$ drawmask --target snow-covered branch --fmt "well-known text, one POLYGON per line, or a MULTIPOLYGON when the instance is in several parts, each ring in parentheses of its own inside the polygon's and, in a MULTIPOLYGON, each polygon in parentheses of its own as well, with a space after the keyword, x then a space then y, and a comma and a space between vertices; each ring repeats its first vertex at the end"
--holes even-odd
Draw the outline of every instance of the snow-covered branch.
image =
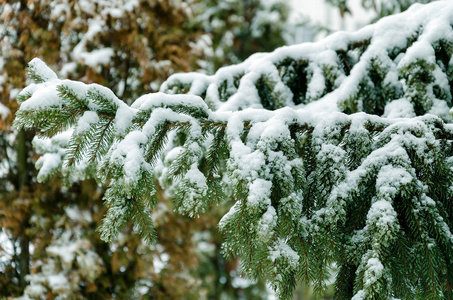
MULTIPOLYGON (((135 221, 145 241, 152 241, 155 237, 149 211, 155 207, 155 185, 157 181, 173 195, 177 211, 193 216, 207 211, 214 204, 231 199, 236 202, 218 225, 226 237, 224 254, 241 257, 243 273, 253 278, 265 274, 282 298, 289 298, 298 279, 313 281, 317 290, 322 291, 334 262, 338 268, 337 298, 371 299, 378 298, 444 298, 452 295, 453 271, 453 236, 451 231, 453 211, 453 127, 449 111, 452 105, 453 43, 453 2, 441 1, 425 6, 417 5, 402 14, 386 18, 355 33, 338 33, 321 42, 280 48, 271 53, 254 55, 243 63, 221 69, 213 76, 194 73, 173 75, 161 86, 161 93, 141 96, 130 106, 116 97, 110 90, 102 86, 59 79, 42 61, 35 59, 30 64, 31 77, 37 81, 22 91, 19 98, 22 102, 15 121, 17 128, 38 127, 43 136, 54 139, 65 130, 72 130, 61 161, 67 173, 76 172, 77 165, 97 167, 97 176, 108 188, 105 199, 108 210, 100 235, 106 240, 113 241, 129 218, 135 221)), ((43 178, 61 168, 61 163, 50 165, 43 156, 40 163, 43 178)), ((62 156, 58 147, 49 152, 62 156)))

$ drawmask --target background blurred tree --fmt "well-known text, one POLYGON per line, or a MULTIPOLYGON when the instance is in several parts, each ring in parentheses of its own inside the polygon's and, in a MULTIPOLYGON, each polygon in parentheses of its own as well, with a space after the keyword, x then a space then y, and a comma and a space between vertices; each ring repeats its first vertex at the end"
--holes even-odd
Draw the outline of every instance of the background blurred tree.
MULTIPOLYGON (((76 183, 69 189, 60 189, 60 181, 55 181, 51 189, 45 189, 36 182, 36 173, 32 165, 36 155, 31 149, 32 132, 15 132, 10 129, 11 119, 17 107, 14 97, 25 84, 24 66, 31 58, 38 56, 63 69, 66 77, 82 79, 88 82, 97 81, 107 84, 125 98, 151 90, 152 84, 158 84, 172 72, 190 69, 190 55, 184 60, 179 59, 193 48, 189 44, 195 35, 185 34, 181 28, 188 17, 181 3, 172 4, 168 1, 150 4, 143 2, 134 6, 123 1, 16 1, 10 2, 2 1, 0 9, 1 21, 1 41, 2 73, 1 100, 12 112, 5 121, 1 137, 3 170, 1 216, 3 238, 8 237, 9 242, 2 242, 3 249, 1 289, 3 295, 20 295, 27 285, 26 295, 52 297, 63 294, 75 296, 98 295, 123 296, 137 291, 141 279, 154 280, 161 275, 152 268, 157 251, 150 249, 140 249, 140 238, 129 238, 116 245, 101 244, 95 231, 103 214, 100 198, 103 192, 91 181, 76 183), (33 274, 26 282, 26 274, 33 274), (74 205, 69 211, 68 205, 74 205)), ((182 268, 196 264, 189 248, 193 245, 183 223, 171 222, 166 225, 181 229, 172 236, 181 240, 180 246, 186 249, 184 255, 171 257, 166 263, 177 273, 181 273, 182 268)), ((163 285, 153 288, 170 297, 175 290, 163 285)), ((200 285, 200 281, 192 280, 192 284, 181 285, 189 289, 200 285)), ((168 251, 164 245, 160 252, 168 251)))
POLYGON ((245 59, 256 52, 271 51, 287 42, 289 31, 289 16, 290 8, 288 1, 280 0, 234 0, 228 1, 206 0, 196 2, 193 8, 195 14, 190 23, 200 32, 206 32, 209 43, 212 47, 212 65, 204 66, 211 72, 226 64, 237 63, 245 59))
MULTIPOLYGON (((288 10, 283 1, 238 1, 226 4, 203 0, 188 4, 184 1, 70 1, 66 0, 14 1, 0 0, 0 97, 2 104, 0 114, 10 113, 1 120, 1 181, 0 222, 2 228, 0 247, 0 295, 17 296, 25 292, 29 297, 68 295, 76 297, 152 297, 163 299, 220 297, 221 293, 237 298, 260 298, 265 290, 263 283, 254 284, 247 282, 239 286, 236 262, 226 262, 220 252, 221 238, 216 229, 218 219, 222 212, 193 221, 181 216, 172 216, 170 205, 165 199, 155 213, 156 227, 160 237, 157 245, 150 247, 143 245, 131 226, 126 228, 125 237, 109 245, 101 242, 96 230, 105 211, 100 199, 103 192, 84 170, 77 177, 53 179, 51 184, 44 187, 37 182, 38 174, 32 165, 40 156, 32 150, 33 131, 12 131, 11 122, 18 105, 15 98, 19 90, 25 86, 25 66, 34 57, 40 57, 60 72, 62 77, 107 85, 125 101, 156 90, 171 73, 203 68, 211 71, 228 62, 241 60, 253 52, 270 50, 284 43, 283 34, 288 10), (227 30, 223 31, 217 24, 222 23, 227 30), (61 188, 63 180, 70 188, 61 188), (269 12, 273 19, 265 18, 269 12)), ((39 148, 49 146, 49 141, 35 140, 39 148)))

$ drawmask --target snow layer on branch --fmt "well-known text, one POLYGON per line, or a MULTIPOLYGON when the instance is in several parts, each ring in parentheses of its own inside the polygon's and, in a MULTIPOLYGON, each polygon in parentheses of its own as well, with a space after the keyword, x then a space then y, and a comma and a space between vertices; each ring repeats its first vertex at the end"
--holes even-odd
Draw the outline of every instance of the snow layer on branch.
POLYGON ((21 110, 32 110, 50 108, 58 108, 62 106, 62 101, 58 95, 57 86, 58 81, 49 81, 51 82, 46 82, 38 87, 34 83, 28 86, 18 95, 34 94, 27 101, 21 104, 21 110))
POLYGON ((197 96, 185 95, 170 95, 162 93, 154 93, 145 95, 135 100, 131 107, 141 110, 148 110, 159 107, 163 107, 164 108, 168 106, 188 106, 199 107, 202 109, 207 110, 208 108, 205 102, 201 98, 197 96))
MULTIPOLYGON (((391 97, 383 100, 392 104, 392 111, 399 111, 407 116, 411 113, 411 107, 404 101, 400 102, 403 107, 390 101, 402 98, 404 90, 410 90, 410 83, 406 81, 404 68, 409 67, 419 60, 437 66, 436 45, 444 41, 452 41, 453 31, 451 26, 451 16, 453 12, 453 5, 447 1, 439 1, 426 6, 414 5, 407 12, 385 18, 356 32, 351 33, 343 32, 336 33, 320 42, 281 47, 273 52, 253 55, 243 63, 221 68, 212 76, 195 73, 173 75, 161 86, 160 90, 169 93, 179 93, 183 91, 182 86, 190 87, 189 93, 203 96, 212 109, 219 111, 235 111, 247 108, 261 108, 274 109, 285 106, 302 107, 309 112, 330 111, 348 108, 357 111, 368 110, 361 91, 365 88, 363 79, 376 73, 382 78, 382 84, 375 87, 381 89, 391 97), (271 96, 263 96, 266 89, 273 92, 271 96), (299 78, 297 83, 292 81, 296 74, 299 78), (301 77, 306 77, 307 82, 301 81, 301 77), (326 81, 333 86, 330 90, 326 81)), ((428 86, 430 92, 435 85, 439 85, 446 94, 442 100, 451 103, 451 93, 446 82, 445 70, 436 67, 434 82, 428 86)), ((449 117, 439 109, 434 109, 430 112, 439 114, 443 117, 449 117)), ((388 108, 387 115, 396 116, 388 108)), ((382 114, 383 110, 370 113, 382 114)))
POLYGON ((42 78, 43 81, 51 81, 59 78, 57 76, 41 59, 35 58, 29 63, 29 69, 39 73, 42 78))
POLYGON ((85 133, 90 129, 91 125, 96 123, 99 122, 99 118, 97 114, 95 112, 91 111, 86 111, 82 117, 78 120, 77 129, 77 134, 81 134, 85 133))
POLYGON ((296 268, 299 261, 300 257, 296 252, 281 239, 277 240, 270 250, 270 257, 271 261, 275 262, 277 260, 282 259, 286 260, 291 268, 296 268))

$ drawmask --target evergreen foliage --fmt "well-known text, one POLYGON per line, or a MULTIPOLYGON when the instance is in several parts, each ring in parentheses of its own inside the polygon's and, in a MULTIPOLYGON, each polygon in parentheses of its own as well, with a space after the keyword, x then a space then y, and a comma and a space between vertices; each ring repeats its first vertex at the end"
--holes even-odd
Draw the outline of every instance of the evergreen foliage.
POLYGON ((112 241, 128 220, 132 220, 146 240, 152 241, 155 235, 148 211, 156 206, 154 198, 156 179, 175 196, 175 209, 193 217, 209 210, 213 204, 232 199, 236 202, 218 224, 225 236, 224 255, 240 257, 242 273, 251 278, 265 276, 281 298, 289 299, 298 280, 312 281, 318 294, 323 291, 334 267, 338 268, 335 282, 337 299, 448 299, 453 297, 453 247, 452 222, 453 210, 452 127, 449 112, 452 105, 453 5, 450 1, 439 1, 426 6, 418 5, 399 15, 386 18, 355 33, 338 33, 318 43, 279 48, 270 54, 256 54, 241 64, 219 69, 213 76, 194 73, 173 75, 161 87, 161 93, 144 95, 128 106, 105 87, 58 79, 42 61, 35 59, 30 62, 31 78, 51 78, 47 81, 31 84, 20 93, 25 100, 16 115, 15 126, 19 128, 39 127, 42 135, 50 135, 70 126, 75 129, 63 159, 68 165, 82 157, 96 166, 99 180, 108 187, 105 199, 108 210, 101 231, 102 238, 112 241))

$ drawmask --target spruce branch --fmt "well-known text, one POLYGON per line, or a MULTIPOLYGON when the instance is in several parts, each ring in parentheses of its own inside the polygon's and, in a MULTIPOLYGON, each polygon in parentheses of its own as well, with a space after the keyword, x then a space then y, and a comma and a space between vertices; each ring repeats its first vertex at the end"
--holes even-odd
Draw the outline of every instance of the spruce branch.
POLYGON ((157 234, 154 228, 153 223, 150 216, 151 214, 149 210, 143 203, 140 199, 131 199, 132 204, 134 208, 133 218, 139 230, 140 235, 147 244, 155 243, 157 236, 157 234))
POLYGON ((112 145, 114 137, 113 123, 114 119, 112 118, 104 118, 102 116, 100 122, 95 125, 93 137, 90 140, 90 147, 87 156, 89 157, 89 161, 95 162, 101 159, 112 145))
POLYGON ((230 199, 235 203, 219 223, 220 231, 225 234, 224 254, 240 256, 241 272, 249 277, 266 276, 281 298, 290 298, 297 280, 313 281, 317 293, 325 290, 330 268, 335 264, 339 269, 336 281, 336 297, 347 299, 376 299, 399 298, 442 299, 451 295, 451 281, 453 190, 453 133, 449 111, 452 104, 450 64, 453 4, 441 1, 422 8, 416 7, 401 15, 378 23, 356 34, 342 33, 318 43, 278 49, 272 53, 253 56, 241 64, 222 68, 213 76, 194 73, 170 77, 161 88, 162 93, 142 96, 129 106, 104 87, 59 80, 35 67, 38 83, 27 87, 21 94, 22 103, 15 122, 18 128, 39 127, 49 139, 66 128, 73 128, 67 158, 73 166, 85 159, 98 168, 98 174, 109 186, 104 199, 109 208, 101 231, 103 239, 114 240, 128 220, 134 221, 144 240, 150 242, 156 239, 149 212, 156 206, 154 181, 164 179, 174 196, 175 210, 195 216, 208 210, 211 204, 230 199), (401 31, 397 44, 388 29, 402 24, 411 23, 416 30, 401 31), (154 174, 157 164, 162 175, 154 174))

